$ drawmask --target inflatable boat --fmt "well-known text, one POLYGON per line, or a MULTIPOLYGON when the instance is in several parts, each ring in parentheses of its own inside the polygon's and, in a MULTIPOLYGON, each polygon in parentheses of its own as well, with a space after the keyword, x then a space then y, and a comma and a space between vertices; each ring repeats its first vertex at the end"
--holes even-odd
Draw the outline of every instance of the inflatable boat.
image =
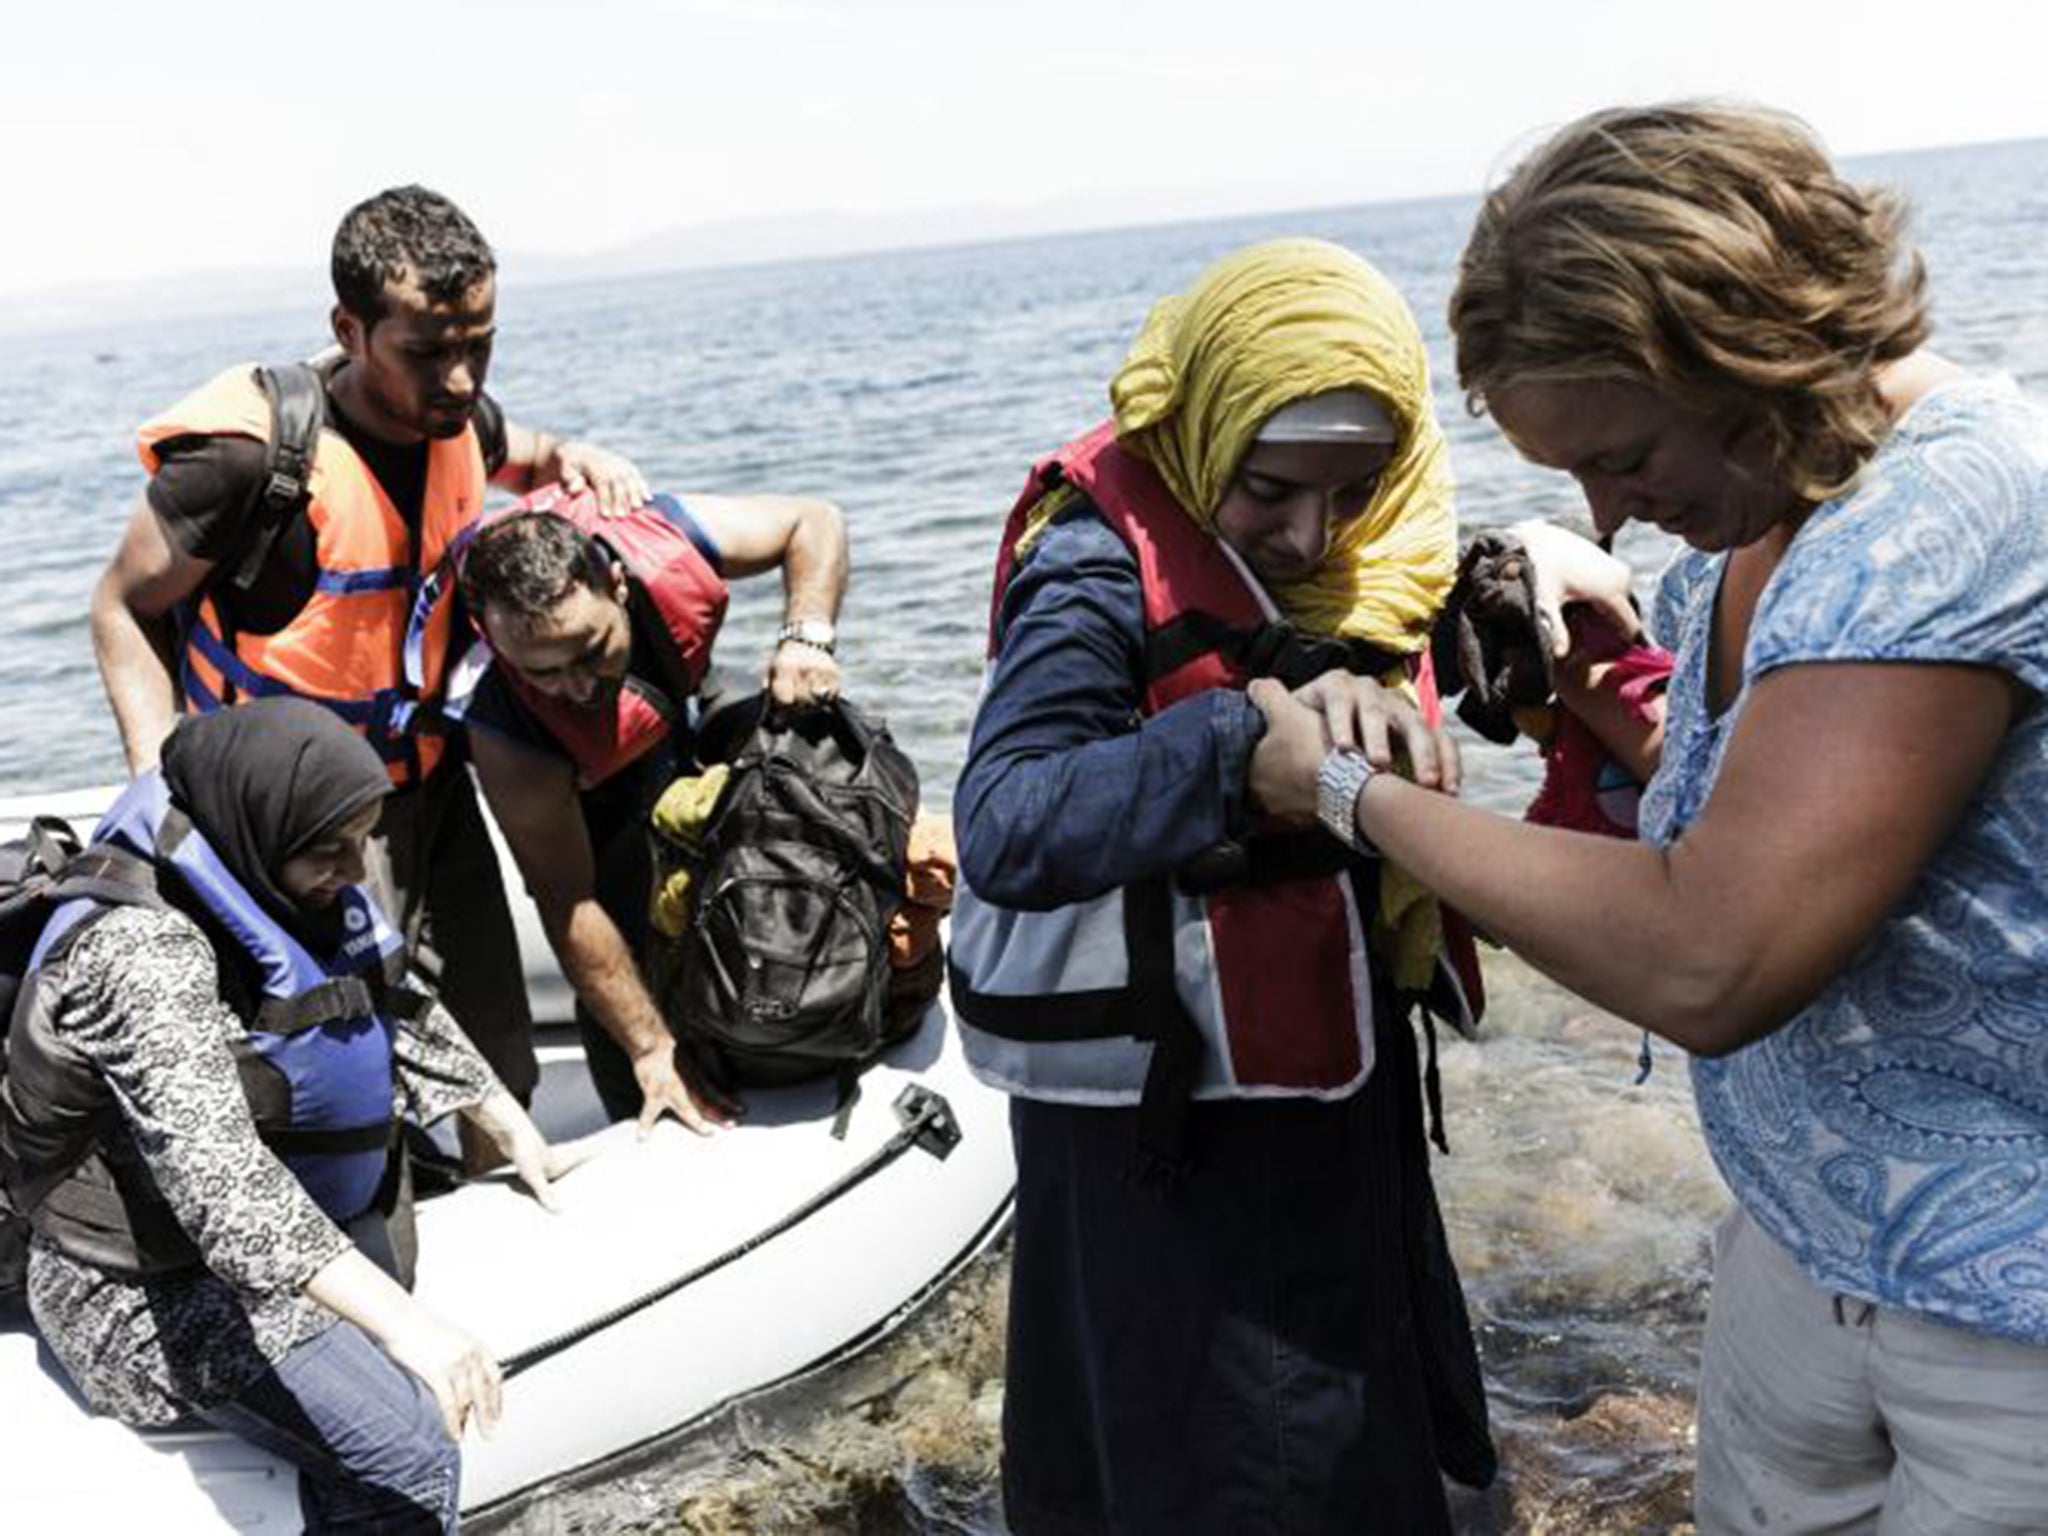
MULTIPOLYGON (((863 1075, 850 1113, 841 1113, 836 1085, 824 1082, 748 1094, 742 1123, 703 1139, 666 1120, 642 1141, 632 1125, 605 1126, 569 1019, 569 995, 531 909, 515 892, 522 954, 540 1032, 541 1081, 534 1116, 551 1138, 599 1137, 595 1155, 558 1185, 561 1211, 548 1213, 504 1175, 474 1182, 420 1203, 418 1295, 438 1312, 488 1342, 508 1370, 503 1418, 492 1437, 464 1440, 464 1515, 482 1514, 688 1428, 734 1402, 850 1355, 877 1340, 1000 1234, 1008 1218, 1014 1178, 1005 1099, 968 1075, 943 1003, 932 1006, 919 1030, 863 1075)), ((296 1532, 300 1527, 294 1469, 234 1437, 210 1431, 139 1431, 90 1415, 25 1322, 0 1324, 0 1532, 296 1532)), ((17 835, 31 813, 62 815, 84 834, 114 792, 101 790, 0 801, 0 839, 17 835)))

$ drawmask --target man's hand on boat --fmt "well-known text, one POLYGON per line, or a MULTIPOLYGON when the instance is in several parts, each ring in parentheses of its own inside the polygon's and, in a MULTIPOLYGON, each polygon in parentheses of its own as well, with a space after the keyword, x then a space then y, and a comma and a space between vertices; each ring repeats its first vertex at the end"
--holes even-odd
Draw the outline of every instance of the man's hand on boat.
POLYGON ((687 1128, 702 1136, 730 1126, 741 1112, 739 1103, 705 1082, 692 1083, 679 1069, 678 1053, 673 1039, 664 1034, 660 1043, 631 1057, 634 1073, 644 1099, 638 1122, 639 1135, 644 1140, 664 1112, 671 1113, 687 1128))
POLYGON ((553 1212, 560 1209, 552 1184, 589 1157, 595 1149, 593 1137, 556 1145, 548 1142, 516 1099, 502 1088, 464 1114, 492 1143, 511 1165, 540 1205, 553 1212))

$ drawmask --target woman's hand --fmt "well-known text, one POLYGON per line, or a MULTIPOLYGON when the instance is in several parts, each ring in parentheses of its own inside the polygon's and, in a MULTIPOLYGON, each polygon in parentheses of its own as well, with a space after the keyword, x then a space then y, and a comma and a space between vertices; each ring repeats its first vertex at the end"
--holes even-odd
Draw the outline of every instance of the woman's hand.
POLYGON ((1361 751, 1376 770, 1396 768, 1395 741, 1406 751, 1408 775, 1419 785, 1456 794, 1463 780, 1458 749, 1446 730, 1429 727, 1416 703, 1370 678, 1341 671, 1326 673, 1294 692, 1292 698, 1321 716, 1328 747, 1361 751))
POLYGON ((1324 756, 1335 747, 1361 751, 1377 770, 1394 768, 1396 743, 1405 750, 1416 783, 1455 794, 1463 781, 1458 750, 1446 731, 1426 725, 1419 709, 1402 696, 1365 677, 1335 671, 1324 675, 1292 694, 1271 678, 1255 680, 1248 696, 1266 718, 1267 731, 1252 755, 1248 784, 1260 810, 1288 827, 1307 828, 1316 825, 1317 779, 1324 756))
POLYGON ((1563 611, 1571 604, 1583 602, 1604 618, 1622 639, 1631 641, 1641 636, 1642 626, 1631 599, 1633 576, 1627 564, 1590 541, 1562 527, 1538 518, 1516 523, 1508 532, 1523 544, 1534 570, 1537 611, 1554 658, 1563 659, 1571 650, 1572 636, 1563 611))
POLYGON ((441 1319, 351 1245, 345 1247, 306 1282, 305 1295, 366 1332, 395 1362, 419 1379, 433 1393, 450 1436, 458 1441, 472 1418, 486 1434, 496 1424, 502 1409, 503 1376, 498 1364, 477 1339, 441 1319))
POLYGON ((479 1341, 415 1302, 406 1307, 404 1316, 381 1342, 391 1358, 423 1382, 435 1397, 450 1436, 458 1442, 472 1419, 486 1436, 495 1427, 503 1407, 503 1375, 497 1363, 479 1341))
POLYGON ((511 1164, 539 1204, 552 1212, 560 1209, 552 1184, 588 1158, 596 1146, 592 1137, 558 1146, 551 1145, 535 1126, 527 1112, 510 1093, 500 1088, 484 1101, 462 1113, 483 1132, 511 1164))
POLYGON ((1295 699, 1282 684, 1268 677, 1252 681, 1247 694, 1266 719, 1266 732, 1252 752, 1247 782, 1256 809, 1287 828, 1308 829, 1316 825, 1318 771, 1329 746, 1325 727, 1318 713, 1295 699))

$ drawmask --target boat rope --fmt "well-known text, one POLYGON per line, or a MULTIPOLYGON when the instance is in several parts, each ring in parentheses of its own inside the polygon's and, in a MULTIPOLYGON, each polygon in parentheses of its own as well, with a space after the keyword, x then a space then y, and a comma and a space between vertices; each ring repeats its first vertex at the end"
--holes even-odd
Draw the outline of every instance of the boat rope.
POLYGON ((915 1083, 906 1086, 893 1105, 900 1127, 890 1140, 845 1174, 770 1225, 696 1267, 588 1321, 499 1361, 502 1376, 508 1379, 641 1312, 741 1258, 820 1211, 918 1146, 942 1161, 962 1138, 958 1123, 943 1095, 915 1083))

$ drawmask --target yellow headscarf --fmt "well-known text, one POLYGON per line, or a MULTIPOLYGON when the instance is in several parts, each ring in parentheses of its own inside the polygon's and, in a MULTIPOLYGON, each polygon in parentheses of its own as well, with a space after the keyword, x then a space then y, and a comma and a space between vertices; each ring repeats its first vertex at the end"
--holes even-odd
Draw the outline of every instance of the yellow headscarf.
MULTIPOLYGON (((1109 389, 1122 444, 1150 461, 1189 517, 1214 537, 1216 510, 1264 422, 1284 405, 1339 389, 1365 389, 1386 403, 1401 428, 1396 450, 1366 511, 1339 530, 1332 548, 1314 575, 1269 592, 1284 616, 1306 631, 1362 639, 1402 655, 1420 651, 1455 578, 1457 555, 1453 489, 1444 440, 1433 414, 1425 349, 1408 305, 1375 267, 1341 247, 1316 239, 1288 239, 1247 247, 1213 264, 1188 292, 1158 302, 1109 389)), ((1399 986, 1426 988, 1443 935, 1436 901, 1405 870, 1383 863, 1374 945, 1389 953, 1399 986)), ((1033 510, 1019 544, 1026 545, 1073 493, 1062 485, 1033 510)))
POLYGON ((1212 265, 1186 293, 1159 301, 1109 388, 1121 443, 1151 462, 1190 518, 1213 536, 1216 510, 1263 423, 1283 405, 1338 389, 1363 389, 1385 401, 1401 427, 1401 440, 1366 513, 1344 525, 1319 570, 1302 581, 1278 585, 1270 593, 1284 615, 1305 631, 1361 638, 1402 654, 1419 651, 1456 575, 1456 529, 1447 450, 1432 409, 1426 353, 1411 311, 1392 285, 1368 262, 1342 247, 1313 239, 1287 239, 1243 248, 1212 265))

